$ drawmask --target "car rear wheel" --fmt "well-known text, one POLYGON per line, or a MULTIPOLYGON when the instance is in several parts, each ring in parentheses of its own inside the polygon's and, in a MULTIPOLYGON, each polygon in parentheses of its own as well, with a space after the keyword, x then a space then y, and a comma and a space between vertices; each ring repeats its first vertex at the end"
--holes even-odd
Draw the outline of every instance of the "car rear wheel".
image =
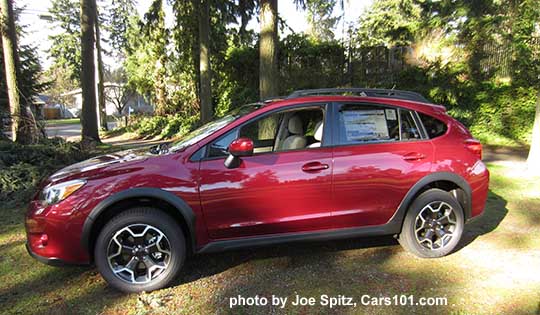
POLYGON ((94 251, 97 268, 105 280, 112 286, 121 291, 128 292, 150 291, 162 288, 169 284, 181 269, 185 259, 185 239, 181 229, 171 217, 157 209, 149 208, 136 208, 121 213, 104 226, 97 239, 94 251))
POLYGON ((416 198, 409 208, 403 224, 401 232, 398 239, 401 245, 408 251, 421 258, 433 258, 445 256, 453 251, 459 242, 463 233, 464 223, 464 216, 462 207, 456 199, 447 192, 439 189, 429 189, 416 198))

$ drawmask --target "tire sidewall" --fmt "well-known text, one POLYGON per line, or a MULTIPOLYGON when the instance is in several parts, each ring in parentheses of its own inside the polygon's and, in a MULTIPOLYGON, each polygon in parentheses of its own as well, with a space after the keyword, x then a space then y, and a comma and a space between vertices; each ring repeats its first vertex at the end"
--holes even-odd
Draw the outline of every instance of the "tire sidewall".
POLYGON ((157 209, 149 208, 137 208, 128 210, 115 217, 103 227, 97 239, 94 249, 94 254, 96 266, 103 277, 110 285, 121 291, 128 292, 133 292, 150 291, 162 288, 169 284, 175 277, 183 265, 185 260, 186 253, 185 238, 180 228, 174 221, 174 219, 157 209), (155 227, 165 234, 171 246, 171 258, 168 266, 156 279, 144 284, 133 284, 121 279, 114 274, 109 265, 107 256, 108 246, 111 239, 118 230, 133 224, 147 224, 155 227))
POLYGON ((426 258, 435 258, 444 256, 450 254, 456 247, 458 245, 464 230, 464 213, 462 208, 458 201, 447 192, 439 189, 431 189, 421 194, 418 198, 416 198, 409 208, 403 224, 402 231, 399 238, 400 243, 408 250, 419 257, 426 258), (441 201, 451 205, 456 216, 456 228, 453 234, 454 234, 449 244, 447 244, 443 249, 431 250, 426 248, 417 241, 415 233, 415 222, 418 215, 424 207, 433 202, 438 202, 441 201))

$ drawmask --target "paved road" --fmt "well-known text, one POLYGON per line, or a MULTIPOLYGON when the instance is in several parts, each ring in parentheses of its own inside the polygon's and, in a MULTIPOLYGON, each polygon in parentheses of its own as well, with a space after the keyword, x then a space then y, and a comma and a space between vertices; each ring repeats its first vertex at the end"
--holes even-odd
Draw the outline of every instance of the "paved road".
MULTIPOLYGON (((80 140, 82 128, 81 124, 61 124, 59 125, 46 125, 45 130, 48 137, 60 137, 64 138, 69 141, 76 141, 80 140)), ((109 131, 116 127, 116 122, 108 122, 109 131)), ((7 136, 11 138, 11 132, 7 132, 7 136)))

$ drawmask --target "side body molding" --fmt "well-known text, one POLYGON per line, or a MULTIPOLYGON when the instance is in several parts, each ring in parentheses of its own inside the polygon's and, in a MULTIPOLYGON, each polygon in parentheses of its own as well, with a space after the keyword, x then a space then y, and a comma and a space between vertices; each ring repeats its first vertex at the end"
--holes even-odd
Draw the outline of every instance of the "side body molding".
POLYGON ((193 211, 185 201, 172 193, 158 188, 134 188, 122 191, 111 196, 100 202, 90 213, 86 219, 83 226, 81 238, 81 245, 87 250, 89 250, 90 244, 90 240, 93 224, 102 212, 106 210, 110 206, 120 201, 136 198, 147 198, 158 199, 167 203, 174 207, 184 219, 188 229, 187 233, 189 233, 192 243, 192 248, 195 248, 196 241, 195 226, 196 217, 193 211))

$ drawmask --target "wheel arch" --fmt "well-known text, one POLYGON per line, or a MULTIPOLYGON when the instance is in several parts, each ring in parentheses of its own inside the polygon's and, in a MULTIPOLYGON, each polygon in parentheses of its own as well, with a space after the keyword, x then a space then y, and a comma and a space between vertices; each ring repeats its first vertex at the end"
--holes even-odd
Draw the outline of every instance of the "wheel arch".
POLYGON ((424 177, 411 187, 403 199, 393 216, 388 223, 396 233, 400 233, 403 222, 409 207, 414 200, 422 193, 427 190, 433 188, 438 188, 446 191, 452 194, 453 197, 456 198, 462 207, 464 212, 465 222, 471 218, 472 196, 472 191, 470 186, 464 178, 457 174, 449 172, 438 172, 436 173, 432 173, 424 177))
POLYGON ((172 216, 180 226, 187 240, 188 252, 193 252, 196 247, 196 242, 195 223, 196 217, 194 213, 187 203, 177 196, 167 191, 157 188, 133 188, 115 194, 100 202, 90 213, 85 220, 82 231, 81 240, 81 245, 88 253, 92 261, 93 259, 93 248, 99 232, 108 220, 125 210, 138 206, 144 206, 157 208, 172 216))

